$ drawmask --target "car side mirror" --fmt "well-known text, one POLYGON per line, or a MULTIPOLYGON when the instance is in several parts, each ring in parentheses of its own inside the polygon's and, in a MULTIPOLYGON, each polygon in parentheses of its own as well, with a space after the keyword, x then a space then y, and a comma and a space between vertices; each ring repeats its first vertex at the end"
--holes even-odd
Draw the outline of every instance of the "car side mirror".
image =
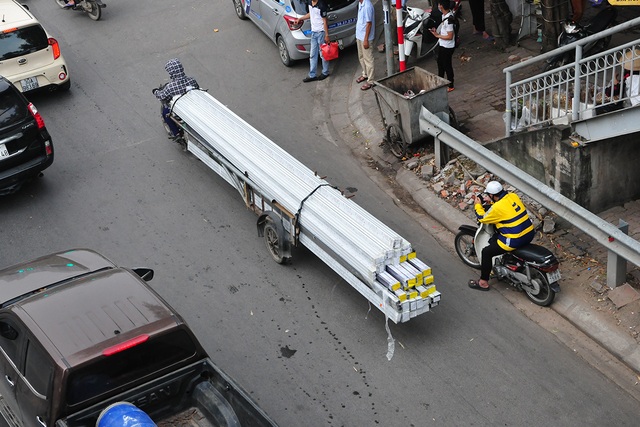
POLYGON ((133 269, 132 269, 139 277, 148 282, 152 280, 154 276, 154 272, 152 269, 146 268, 135 268, 133 269))

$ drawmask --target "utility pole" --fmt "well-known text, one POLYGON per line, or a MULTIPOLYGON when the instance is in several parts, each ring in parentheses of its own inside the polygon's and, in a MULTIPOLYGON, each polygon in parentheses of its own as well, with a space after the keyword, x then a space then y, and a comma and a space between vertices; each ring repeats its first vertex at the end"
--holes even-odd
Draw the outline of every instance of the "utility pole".
POLYGON ((397 26, 398 38, 399 60, 399 67, 401 72, 406 70, 406 64, 404 48, 404 38, 403 17, 402 12, 403 12, 401 0, 396 0, 397 26))
POLYGON ((394 74, 393 53, 393 47, 391 35, 390 24, 390 0, 382 0, 383 10, 384 25, 385 43, 385 54, 387 66, 387 76, 394 74))

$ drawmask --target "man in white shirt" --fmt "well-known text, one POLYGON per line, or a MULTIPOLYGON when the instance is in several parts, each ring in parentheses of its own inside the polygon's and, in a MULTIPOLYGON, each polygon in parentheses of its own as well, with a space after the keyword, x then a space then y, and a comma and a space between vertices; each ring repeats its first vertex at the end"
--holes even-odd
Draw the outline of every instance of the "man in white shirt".
POLYGON ((373 86, 374 78, 374 59, 372 51, 372 45, 374 38, 375 18, 375 14, 373 6, 370 0, 359 0, 358 11, 356 26, 356 37, 358 56, 362 69, 362 75, 355 80, 359 83, 366 82, 361 86, 361 90, 368 90, 373 86))
POLYGON ((437 38, 439 43, 437 56, 438 74, 441 77, 447 76, 449 82, 448 92, 454 91, 454 75, 452 63, 452 59, 455 48, 455 34, 453 22, 454 17, 453 12, 446 1, 438 3, 438 8, 442 14, 442 24, 439 33, 435 28, 431 28, 430 32, 437 38))
POLYGON ((304 83, 319 80, 323 80, 329 76, 329 61, 326 62, 320 51, 320 47, 323 42, 327 44, 330 42, 328 31, 327 16, 328 8, 323 0, 312 0, 308 6, 310 11, 295 22, 299 22, 310 18, 311 29, 310 48, 310 70, 308 76, 303 79, 304 83), (317 77, 317 72, 318 54, 322 60, 322 74, 317 77))

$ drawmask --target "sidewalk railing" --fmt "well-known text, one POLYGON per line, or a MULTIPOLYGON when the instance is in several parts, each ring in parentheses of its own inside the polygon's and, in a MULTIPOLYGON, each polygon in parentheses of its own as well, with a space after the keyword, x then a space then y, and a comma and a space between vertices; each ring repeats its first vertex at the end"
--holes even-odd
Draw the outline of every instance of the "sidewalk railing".
POLYGON ((636 18, 591 36, 506 68, 502 71, 506 74, 506 112, 505 116, 506 136, 530 126, 549 123, 558 124, 567 124, 574 121, 587 119, 603 113, 629 107, 640 103, 640 94, 621 89, 624 76, 630 70, 640 71, 640 39, 627 43, 583 59, 583 47, 600 42, 613 35, 625 30, 640 26, 640 18, 636 18), (562 54, 570 54, 575 51, 574 61, 541 73, 538 71, 546 66, 548 61, 562 54), (534 74, 534 77, 520 77, 534 74), (522 79, 514 82, 517 77, 522 79))

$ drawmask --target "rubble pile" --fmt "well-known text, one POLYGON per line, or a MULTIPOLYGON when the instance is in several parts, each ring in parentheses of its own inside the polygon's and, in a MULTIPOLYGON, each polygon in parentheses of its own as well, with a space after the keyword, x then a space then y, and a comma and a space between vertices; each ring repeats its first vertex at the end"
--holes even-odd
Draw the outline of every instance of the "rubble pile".
MULTIPOLYGON (((446 202, 464 212, 471 219, 475 220, 475 213, 473 208, 474 200, 474 195, 482 195, 486 185, 489 181, 495 180, 502 181, 482 167, 466 157, 461 155, 451 160, 438 172, 434 174, 434 157, 432 153, 405 161, 405 167, 411 170, 427 182, 436 194, 446 202)), ((544 233, 552 233, 556 230, 555 215, 535 201, 520 192, 515 188, 505 183, 505 190, 517 193, 527 207, 535 227, 544 233)))

